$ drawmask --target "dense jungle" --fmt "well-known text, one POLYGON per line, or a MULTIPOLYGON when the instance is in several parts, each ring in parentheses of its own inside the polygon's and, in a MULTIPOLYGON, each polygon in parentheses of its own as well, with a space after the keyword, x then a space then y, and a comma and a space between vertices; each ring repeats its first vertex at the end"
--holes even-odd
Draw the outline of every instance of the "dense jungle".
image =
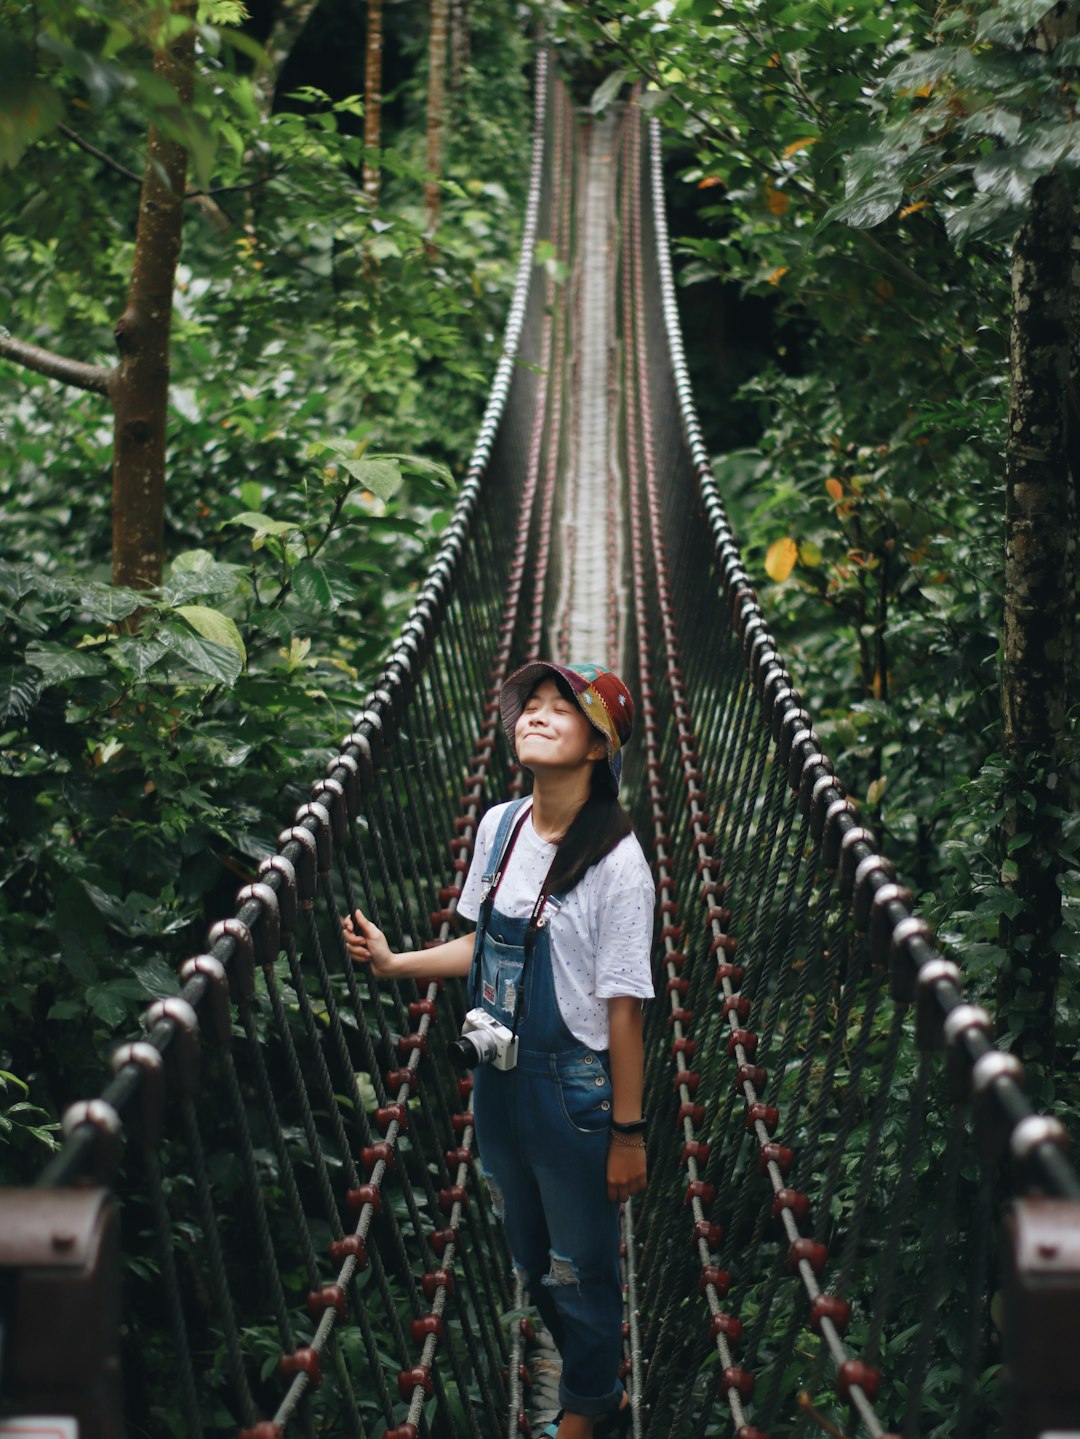
POLYGON ((1080 45, 1074 4, 829 0, 520 5, 481 0, 184 0, 113 7, 75 0, 8 0, 0 14, 0 981, 0 1177, 26 1183, 44 1163, 64 1104, 97 1088, 106 1051, 150 999, 175 992, 174 969, 253 871, 364 698, 450 514, 494 365, 515 263, 528 156, 533 45, 545 30, 585 116, 600 114, 637 80, 666 135, 668 200, 690 356, 715 472, 761 595, 838 771, 1028 1073, 1036 1099, 1075 1130, 1080 1089, 1073 648, 1077 457, 1076 102, 1080 45), (152 395, 152 434, 131 420, 152 395))

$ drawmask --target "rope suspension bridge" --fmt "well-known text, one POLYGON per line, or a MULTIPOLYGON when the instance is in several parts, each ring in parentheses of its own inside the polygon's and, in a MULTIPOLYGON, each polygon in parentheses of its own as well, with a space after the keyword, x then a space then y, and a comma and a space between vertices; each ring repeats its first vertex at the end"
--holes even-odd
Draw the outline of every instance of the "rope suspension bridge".
POLYGON ((640 714, 624 787, 658 884, 657 995, 645 1019, 650 1189, 624 1206, 625 1362, 634 1436, 1025 1435, 1080 1427, 1072 1336, 1080 1313, 1080 1182, 1064 1155, 1061 1126, 1031 1112, 1017 1059, 1003 1052, 849 800, 768 629, 725 516, 698 427, 680 334, 666 232, 658 133, 634 103, 585 128, 541 51, 525 235, 502 356, 455 514, 367 707, 226 918, 181 970, 177 995, 149 1007, 143 1037, 118 1048, 104 1092, 64 1115, 65 1142, 33 1190, 8 1192, 0 1205, 3 1412, 76 1415, 85 1439, 139 1432, 272 1439, 288 1434, 485 1439, 531 1432, 549 1415, 552 1350, 528 1313, 475 1166, 470 1089, 446 1060, 466 1006, 459 986, 383 984, 348 963, 338 916, 362 906, 400 950, 449 939, 478 821, 488 804, 523 790, 498 723, 500 682, 524 658, 603 659, 627 677, 640 714))

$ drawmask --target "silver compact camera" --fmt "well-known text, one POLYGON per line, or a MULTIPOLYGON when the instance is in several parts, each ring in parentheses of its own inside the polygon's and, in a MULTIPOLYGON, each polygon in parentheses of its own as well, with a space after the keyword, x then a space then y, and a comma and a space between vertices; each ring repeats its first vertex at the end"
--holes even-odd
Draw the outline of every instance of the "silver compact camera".
POLYGON ((473 1008, 466 1013, 460 1037, 449 1045, 449 1054, 452 1062, 459 1068, 469 1069, 481 1064, 489 1064, 495 1069, 508 1072, 516 1066, 518 1041, 510 1029, 493 1018, 483 1008, 473 1008))

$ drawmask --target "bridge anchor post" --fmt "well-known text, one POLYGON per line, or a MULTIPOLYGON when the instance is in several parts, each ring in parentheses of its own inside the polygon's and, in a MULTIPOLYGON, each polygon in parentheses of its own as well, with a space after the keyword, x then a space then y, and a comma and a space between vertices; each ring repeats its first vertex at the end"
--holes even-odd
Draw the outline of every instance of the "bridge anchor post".
POLYGON ((0 1190, 0 1419, 40 1416, 75 1419, 79 1439, 124 1439, 119 1343, 121 1286, 118 1212, 109 1191, 101 1188, 0 1190))
POLYGON ((1080 1364, 1076 1358, 1080 1329, 1080 1200, 1029 1196, 1015 1201, 1009 1220, 1010 1251, 1004 1289, 1004 1353, 1006 1369, 1005 1439, 1080 1439, 1080 1364))

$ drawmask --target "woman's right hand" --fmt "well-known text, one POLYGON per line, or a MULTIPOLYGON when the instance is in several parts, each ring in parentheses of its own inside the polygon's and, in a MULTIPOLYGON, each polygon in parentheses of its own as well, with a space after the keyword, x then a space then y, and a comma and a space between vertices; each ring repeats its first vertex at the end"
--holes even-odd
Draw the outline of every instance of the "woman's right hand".
POLYGON ((352 917, 346 916, 342 922, 345 941, 351 959, 356 963, 369 964, 377 977, 392 977, 396 957, 391 950, 383 932, 357 909, 352 917))

